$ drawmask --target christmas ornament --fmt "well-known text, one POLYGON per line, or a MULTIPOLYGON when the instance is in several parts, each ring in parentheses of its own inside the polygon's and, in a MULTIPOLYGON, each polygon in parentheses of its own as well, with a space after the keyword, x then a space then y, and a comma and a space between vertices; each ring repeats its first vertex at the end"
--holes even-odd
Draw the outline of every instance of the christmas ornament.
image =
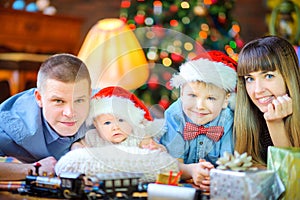
POLYGON ((163 98, 159 101, 159 104, 163 109, 167 109, 169 107, 170 103, 171 102, 167 99, 169 98, 163 98))
POLYGON ((171 58, 174 62, 181 63, 184 59, 182 56, 176 53, 172 53, 171 56, 171 58))
POLYGON ((145 16, 141 14, 137 14, 134 18, 135 22, 139 25, 140 25, 144 24, 145 18, 145 16))

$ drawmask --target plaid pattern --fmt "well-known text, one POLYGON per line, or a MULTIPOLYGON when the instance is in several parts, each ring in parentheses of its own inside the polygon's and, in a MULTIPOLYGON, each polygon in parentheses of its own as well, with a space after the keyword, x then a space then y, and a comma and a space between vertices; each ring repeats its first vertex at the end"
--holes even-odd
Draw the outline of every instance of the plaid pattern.
POLYGON ((206 128, 203 126, 199 126, 195 124, 187 122, 185 127, 184 128, 184 132, 183 134, 184 140, 190 140, 194 139, 199 135, 204 134, 209 138, 216 142, 219 141, 222 136, 224 132, 224 127, 220 126, 213 126, 206 128))

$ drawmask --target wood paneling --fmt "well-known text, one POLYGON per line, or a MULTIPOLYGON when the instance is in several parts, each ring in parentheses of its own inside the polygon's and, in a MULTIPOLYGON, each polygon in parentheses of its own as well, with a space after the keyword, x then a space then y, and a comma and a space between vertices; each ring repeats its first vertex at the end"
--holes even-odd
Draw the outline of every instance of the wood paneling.
POLYGON ((67 17, 58 15, 52 16, 44 15, 40 13, 33 13, 9 9, 0 9, 0 25, 1 29, 0 34, 0 46, 20 52, 35 53, 51 53, 64 52, 76 54, 78 52, 81 45, 79 39, 81 36, 81 31, 83 20, 76 17, 67 17))

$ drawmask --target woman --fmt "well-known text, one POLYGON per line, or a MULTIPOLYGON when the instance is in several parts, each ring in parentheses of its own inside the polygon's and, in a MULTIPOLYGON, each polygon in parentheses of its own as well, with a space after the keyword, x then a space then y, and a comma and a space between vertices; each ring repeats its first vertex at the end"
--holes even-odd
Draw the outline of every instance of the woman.
POLYGON ((295 51, 292 45, 284 39, 274 36, 267 36, 252 41, 244 46, 239 55, 237 71, 238 75, 236 107, 235 111, 234 122, 235 149, 241 153, 246 152, 251 155, 256 166, 266 167, 267 159, 267 150, 268 146, 273 146, 284 147, 291 146, 300 147, 300 81, 299 62, 295 51))

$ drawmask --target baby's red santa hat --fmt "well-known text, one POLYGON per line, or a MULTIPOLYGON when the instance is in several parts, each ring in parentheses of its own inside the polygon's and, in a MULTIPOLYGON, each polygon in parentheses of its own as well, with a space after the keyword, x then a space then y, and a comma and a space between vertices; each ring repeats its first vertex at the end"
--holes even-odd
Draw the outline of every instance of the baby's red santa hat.
POLYGON ((237 62, 222 52, 217 50, 213 50, 199 55, 192 60, 186 62, 180 66, 179 73, 173 75, 172 79, 170 80, 171 86, 176 87, 174 88, 179 88, 186 83, 189 82, 199 81, 216 85, 218 87, 223 89, 227 92, 231 92, 230 103, 230 107, 234 110, 235 98, 235 94, 237 79, 237 75, 236 70, 237 66, 237 62))
POLYGON ((164 121, 157 119, 153 119, 148 109, 145 105, 139 98, 129 91, 119 86, 111 86, 102 89, 92 97, 91 102, 90 113, 86 121, 87 125, 92 125, 94 118, 102 114, 112 114, 125 120, 135 128, 142 128, 149 135, 154 135, 161 131, 164 121))

